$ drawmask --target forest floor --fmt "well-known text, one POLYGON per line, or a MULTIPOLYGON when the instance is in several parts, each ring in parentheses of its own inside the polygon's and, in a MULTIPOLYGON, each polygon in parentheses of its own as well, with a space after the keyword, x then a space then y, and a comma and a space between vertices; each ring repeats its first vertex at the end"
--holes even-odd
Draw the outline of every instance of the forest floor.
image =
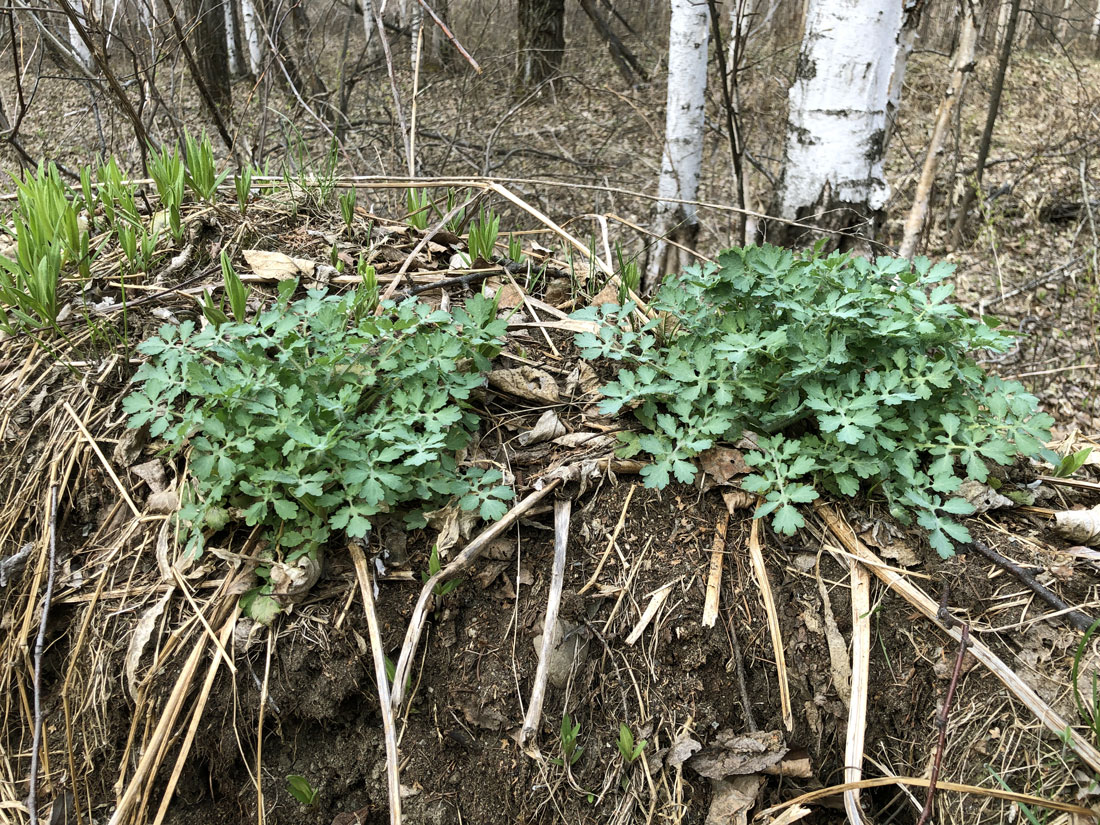
MULTIPOLYGON (((491 283, 518 312, 497 368, 529 367, 519 384, 493 384, 481 400, 485 449, 512 471, 520 498, 554 470, 595 460, 596 476, 563 488, 573 501, 559 625, 564 655, 554 661, 534 754, 517 742, 538 664, 537 641, 547 607, 555 534, 551 495, 493 543, 460 585, 433 605, 398 722, 404 820, 415 823, 612 822, 742 822, 753 813, 844 781, 849 709, 843 686, 854 624, 870 628, 868 701, 862 749, 864 777, 928 777, 940 734, 936 724, 960 646, 913 603, 876 580, 869 613, 852 616, 852 564, 841 535, 808 509, 806 527, 792 540, 759 530, 774 606, 767 608, 750 551, 751 509, 730 508, 712 474, 696 485, 648 491, 626 465, 607 473, 610 449, 598 438, 621 423, 593 414, 594 385, 581 374, 570 336, 552 322, 598 294, 602 283, 552 228, 508 209, 504 228, 525 229, 524 248, 545 257, 550 274, 539 281, 494 271, 491 283), (598 448, 525 439, 551 410, 570 434, 590 434, 598 448), (725 554, 717 624, 702 625, 713 553, 725 554), (577 762, 560 765, 563 714, 579 724, 577 762), (647 743, 636 761, 624 760, 617 742, 622 724, 647 743)), ((120 405, 137 355, 84 338, 57 354, 16 337, 3 342, 0 419, 3 557, 34 541, 27 569, 3 581, 4 695, 0 820, 13 821, 25 797, 35 718, 43 720, 39 805, 77 814, 66 821, 105 822, 121 798, 132 804, 125 822, 153 822, 167 787, 176 787, 163 821, 180 823, 299 822, 339 825, 387 821, 386 759, 368 628, 352 559, 335 547, 314 590, 268 630, 236 615, 233 585, 247 530, 230 531, 198 565, 173 567, 176 549, 151 498, 179 484, 185 465, 129 438, 120 405), (31 668, 47 569, 51 486, 61 486, 56 589, 44 640, 42 709, 33 709, 31 668), (288 777, 301 777, 318 795, 308 806, 291 795, 288 777)), ((1026 335, 1018 349, 985 367, 1027 382, 1056 421, 1063 450, 1097 444, 1100 420, 1093 176, 1086 160, 1098 133, 1096 104, 1081 96, 1100 85, 1100 65, 1024 54, 1011 72, 987 187, 1012 186, 988 204, 967 248, 953 253, 962 305, 994 313, 1026 335)), ((946 586, 951 612, 1020 679, 1015 692, 982 663, 966 657, 950 711, 939 778, 983 789, 939 790, 936 823, 1071 822, 1072 813, 996 797, 1003 790, 1099 809, 1092 766, 1051 729, 1058 718, 1097 746, 1079 711, 1070 677, 1081 636, 1015 578, 982 558, 939 559, 917 530, 899 529, 876 504, 829 504, 900 577, 938 601, 946 586), (1028 688, 1049 712, 1043 721, 1017 697, 1028 688)), ((377 190, 346 239, 334 202, 262 200, 243 219, 232 204, 189 214, 192 259, 165 279, 126 283, 143 300, 100 321, 131 347, 166 320, 195 318, 202 286, 218 284, 217 252, 256 249, 289 254, 320 274, 335 248, 351 272, 360 250, 374 256, 383 285, 409 259, 414 284, 448 277, 452 249, 433 242, 412 256, 417 239, 388 190, 377 190)), ((558 108, 552 152, 528 119, 502 119, 499 144, 573 159, 573 178, 635 191, 651 188, 660 129, 655 90, 635 90, 629 115, 606 94, 575 88, 573 103, 558 108), (574 163, 585 146, 607 148, 587 166, 574 163)), ((1079 612, 1100 616, 1097 557, 1055 537, 1042 513, 1000 509, 967 521, 974 536, 1016 561, 1079 612)), ((368 549, 390 553, 376 593, 383 647, 396 660, 436 533, 376 530, 368 549)), ((892 214, 903 215, 944 71, 937 58, 915 59, 891 168, 897 194, 892 214)), ((648 202, 627 194, 527 183, 514 188, 586 243, 589 226, 574 216, 615 213, 644 224, 648 202)), ((878 823, 916 821, 925 789, 887 784, 862 790, 861 807, 878 823)), ((1095 505, 1098 488, 1044 483, 1038 503, 1055 510, 1095 505)), ((726 203, 726 163, 720 146, 710 160, 702 198, 726 203)), ((732 218, 707 210, 701 249, 727 245, 732 218)), ((809 801, 806 822, 845 821, 840 794, 809 801)), ((753 138, 763 158, 779 152, 762 135, 781 134, 777 111, 762 111, 753 138)), ((984 117, 985 90, 975 82, 963 113, 963 133, 977 132, 984 117)), ((443 140, 427 171, 463 176, 487 171, 445 161, 443 140)), ((1094 642, 1083 652, 1079 684, 1086 695, 1098 662, 1094 642)), ((272 295, 275 275, 252 266, 254 295, 272 295)), ((426 297, 461 304, 469 290, 452 285, 426 297)), ((949 227, 941 218, 930 230, 929 250, 942 250, 949 227)), ((102 276, 94 299, 121 299, 117 284, 102 276)), ((1092 463, 1076 478, 1097 482, 1092 463)), ((490 157, 489 137, 472 152, 490 157)), ((457 546, 485 528, 474 523, 457 546)))

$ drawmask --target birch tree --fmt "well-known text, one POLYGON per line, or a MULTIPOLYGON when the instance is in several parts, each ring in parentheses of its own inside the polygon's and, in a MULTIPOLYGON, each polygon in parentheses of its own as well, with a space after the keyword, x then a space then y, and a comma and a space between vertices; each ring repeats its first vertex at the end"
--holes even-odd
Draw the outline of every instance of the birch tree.
MULTIPOLYGON (((263 42, 261 37, 260 22, 257 12, 255 0, 241 0, 241 22, 248 55, 250 72, 257 77, 261 75, 263 67, 263 42)), ((369 6, 369 0, 364 4, 369 6)), ((368 41, 369 39, 369 26, 368 28, 368 41)))
MULTIPOLYGON (((871 237, 882 216, 882 210, 890 194, 883 167, 885 144, 889 129, 888 114, 891 93, 900 89, 899 72, 903 71, 908 11, 899 0, 809 0, 803 39, 794 82, 789 91, 789 109, 782 175, 770 214, 789 220, 810 220, 825 229, 841 229, 871 237)), ((774 223, 768 228, 771 241, 790 244, 803 233, 801 229, 774 223)), ((840 246, 855 246, 846 236, 840 246)))
POLYGON ((237 29, 234 4, 231 0, 224 0, 223 7, 225 22, 226 39, 228 58, 228 65, 231 76, 239 76, 242 72, 242 65, 237 35, 237 29))
MULTIPOLYGON (((80 35, 73 20, 68 20, 68 26, 69 44, 73 55, 85 69, 91 72, 95 70, 95 62, 92 54, 88 46, 80 35)), ((81 23, 87 29, 87 22, 83 0, 72 0, 72 7, 81 23)))
POLYGON ((686 254, 674 244, 691 245, 698 236, 699 227, 695 206, 675 201, 692 201, 696 199, 703 154, 703 135, 709 32, 709 14, 705 0, 672 0, 670 25, 665 137, 659 181, 655 231, 659 238, 649 256, 643 284, 644 291, 652 290, 663 274, 679 269, 686 254))

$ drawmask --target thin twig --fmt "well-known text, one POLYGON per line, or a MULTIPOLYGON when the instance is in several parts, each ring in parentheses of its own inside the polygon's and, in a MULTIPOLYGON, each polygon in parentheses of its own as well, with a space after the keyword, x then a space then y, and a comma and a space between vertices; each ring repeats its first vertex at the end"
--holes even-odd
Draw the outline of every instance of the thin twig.
POLYGON ((553 567, 537 667, 529 703, 520 736, 520 746, 532 756, 537 756, 538 750, 536 739, 541 717, 549 671, 549 663, 562 595, 571 510, 571 499, 558 499, 554 505, 554 524, 555 534, 553 567))
POLYGON ((933 810, 935 792, 946 742, 946 737, 950 710, 954 694, 959 678, 968 643, 969 625, 964 623, 962 627, 958 653, 951 678, 943 704, 937 718, 937 726, 939 730, 939 737, 935 757, 929 782, 925 804, 917 825, 925 825, 930 818, 933 810))
MULTIPOLYGON (((43 598, 41 618, 34 651, 34 680, 33 687, 34 729, 31 750, 29 785, 27 804, 29 822, 37 823, 37 804, 36 793, 38 770, 38 761, 42 733, 41 684, 42 678, 41 671, 47 625, 55 578, 57 514, 58 500, 58 485, 56 479, 50 486, 50 513, 46 588, 43 598)), ((51 468, 51 474, 55 476, 57 468, 55 464, 51 468)))
POLYGON ((1087 615, 1073 608, 1042 584, 1036 580, 1034 576, 1012 561, 986 545, 982 541, 975 540, 970 545, 988 559, 1004 569, 1012 573, 1041 599, 1056 610, 1063 613, 1068 621, 1077 629, 1083 632, 1088 630, 1093 624, 1093 620, 1087 615))

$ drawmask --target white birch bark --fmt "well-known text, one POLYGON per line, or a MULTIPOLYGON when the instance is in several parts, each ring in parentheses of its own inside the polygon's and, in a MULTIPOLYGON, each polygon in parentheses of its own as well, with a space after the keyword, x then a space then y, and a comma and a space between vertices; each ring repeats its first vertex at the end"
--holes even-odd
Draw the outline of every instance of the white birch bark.
MULTIPOLYGON (((656 234, 662 237, 677 229, 687 229, 689 235, 697 231, 698 224, 695 207, 689 204, 672 203, 668 199, 695 200, 700 176, 703 152, 703 134, 709 34, 709 16, 706 3, 695 0, 671 0, 668 75, 666 102, 666 131, 658 189, 659 199, 656 217, 656 234)), ((670 247, 661 239, 649 260, 643 286, 647 291, 657 284, 663 269, 670 268, 666 257, 670 247)))
POLYGON ((887 108, 892 82, 895 76, 904 11, 898 0, 809 0, 805 29, 795 82, 790 89, 784 171, 777 198, 778 217, 797 219, 816 206, 827 202, 860 205, 874 212, 882 209, 891 193, 883 172, 883 144, 887 128, 887 108))
MULTIPOLYGON (((93 57, 87 45, 70 19, 68 23, 69 44, 73 54, 83 67, 90 72, 94 71, 95 65, 93 57)), ((85 28, 87 27, 87 21, 83 0, 72 0, 72 7, 75 14, 85 28)))
POLYGON ((260 21, 258 17, 254 0, 241 0, 241 21, 248 52, 250 72, 257 77, 263 72, 263 43, 260 30, 260 21))
POLYGON ((1098 0, 1097 4, 1090 29, 1090 42, 1095 44, 1095 43, 1100 36, 1100 0, 1098 0))
POLYGON ((229 71, 235 77, 240 75, 242 70, 241 57, 238 47, 238 43, 236 27, 236 22, 233 5, 233 0, 223 0, 223 7, 225 19, 225 25, 229 71))

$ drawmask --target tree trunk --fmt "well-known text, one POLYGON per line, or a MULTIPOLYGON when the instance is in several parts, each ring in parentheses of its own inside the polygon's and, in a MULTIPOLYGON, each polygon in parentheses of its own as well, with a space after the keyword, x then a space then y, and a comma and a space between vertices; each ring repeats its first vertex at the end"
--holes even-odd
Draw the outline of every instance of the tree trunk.
MULTIPOLYGON (((69 44, 75 57, 86 70, 93 73, 95 69, 95 61, 92 54, 87 45, 79 34, 75 25, 71 19, 68 23, 69 44)), ((72 7, 80 21, 87 28, 84 3, 80 0, 72 0, 72 7)))
POLYGON ((1090 29, 1090 42, 1095 46, 1100 38, 1100 0, 1098 0, 1090 29))
POLYGON ((232 77, 238 77, 243 73, 243 69, 237 33, 236 16, 233 0, 223 0, 223 6, 225 21, 228 67, 232 77))
POLYGON ((952 232, 951 245, 957 248, 960 244, 965 226, 967 214, 976 192, 980 188, 994 128, 999 109, 1003 87, 1014 39, 1016 25, 1022 0, 1012 0, 1005 35, 1002 42, 997 72, 993 81, 985 126, 980 141, 973 185, 967 185, 952 232))
POLYGON ((518 58, 515 85, 518 89, 532 89, 557 74, 564 58, 564 0, 518 0, 518 58))
POLYGON ((688 0, 672 0, 669 42, 668 78, 666 100, 666 129, 658 191, 655 233, 660 238, 649 255, 643 285, 644 291, 650 291, 664 274, 678 270, 686 261, 686 255, 675 243, 691 246, 698 236, 699 226, 694 205, 672 202, 678 200, 692 201, 696 199, 703 154, 703 134, 709 34, 709 14, 706 4, 688 0))
POLYGON ((190 39, 197 68, 202 75, 201 81, 206 87, 213 103, 225 118, 232 113, 232 103, 224 13, 218 0, 189 0, 186 7, 192 26, 190 39))
POLYGON ((938 166, 945 136, 950 125, 954 108, 960 103, 967 78, 973 67, 977 37, 977 25, 972 8, 968 0, 962 0, 960 32, 952 64, 951 79, 938 108, 924 163, 914 197, 914 201, 906 220, 903 239, 898 253, 900 257, 910 258, 914 255, 928 215, 931 190, 938 166))
POLYGON ((248 54, 250 72, 259 79, 263 69, 263 41, 261 33, 261 22, 258 16, 255 0, 241 0, 241 22, 248 54))
MULTIPOLYGON (((850 236, 873 237, 890 193, 883 169, 889 95, 898 64, 898 53, 906 15, 898 0, 810 0, 795 81, 789 92, 789 112, 783 171, 770 213, 791 221, 811 221, 824 229, 846 232, 839 244, 842 249, 858 246, 850 236)), ((767 226, 770 241, 788 244, 806 241, 804 229, 772 221, 767 226)))

